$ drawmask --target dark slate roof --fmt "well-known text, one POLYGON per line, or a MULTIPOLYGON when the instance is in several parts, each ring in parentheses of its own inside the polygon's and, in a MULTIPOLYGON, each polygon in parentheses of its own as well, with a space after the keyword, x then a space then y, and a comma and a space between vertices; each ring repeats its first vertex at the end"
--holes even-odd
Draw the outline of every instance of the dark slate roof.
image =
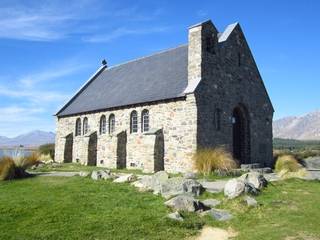
POLYGON ((65 116, 79 113, 88 112, 116 107, 176 98, 184 96, 184 92, 188 82, 187 77, 188 45, 184 45, 179 47, 165 51, 146 57, 135 60, 119 65, 101 70, 91 79, 77 93, 57 114, 57 116, 65 116))

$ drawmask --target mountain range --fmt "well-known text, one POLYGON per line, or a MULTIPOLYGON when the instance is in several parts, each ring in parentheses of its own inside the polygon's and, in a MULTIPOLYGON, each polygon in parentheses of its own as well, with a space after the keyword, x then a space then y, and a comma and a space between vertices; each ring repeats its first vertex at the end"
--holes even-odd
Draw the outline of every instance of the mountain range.
POLYGON ((287 117, 277 120, 273 121, 273 137, 276 138, 297 139, 298 140, 320 140, 320 110, 318 111, 312 112, 302 116, 295 116, 287 117))
POLYGON ((47 132, 38 130, 23 134, 16 137, 11 138, 3 136, 0 136, 0 147, 9 147, 22 145, 26 147, 36 147, 43 144, 50 143, 54 143, 55 141, 55 133, 51 132, 47 132))

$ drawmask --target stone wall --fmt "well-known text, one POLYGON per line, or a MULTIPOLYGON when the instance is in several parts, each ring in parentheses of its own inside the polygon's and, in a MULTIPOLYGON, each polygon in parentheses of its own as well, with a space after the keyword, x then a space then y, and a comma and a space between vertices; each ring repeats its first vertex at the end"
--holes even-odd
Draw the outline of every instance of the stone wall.
POLYGON ((73 145, 73 157, 72 162, 79 162, 83 164, 87 164, 89 136, 74 136, 76 120, 79 116, 83 122, 85 116, 88 118, 90 134, 96 131, 98 133, 97 154, 97 165, 113 168, 117 168, 117 150, 118 134, 124 131, 127 135, 126 154, 126 167, 142 169, 148 172, 153 171, 154 166, 155 144, 158 130, 163 131, 164 163, 164 169, 169 172, 181 172, 191 170, 193 166, 192 160, 192 156, 195 151, 196 147, 197 110, 194 95, 190 94, 184 99, 173 100, 168 102, 164 102, 127 108, 117 109, 110 111, 102 111, 97 113, 83 114, 73 116, 57 118, 56 153, 56 160, 60 162, 64 162, 64 154, 65 138, 68 134, 73 133, 74 142, 73 145), (111 113, 115 114, 116 124, 116 131, 112 135, 108 134, 99 134, 100 116, 105 115, 107 120, 111 113), (145 109, 149 110, 150 126, 151 130, 147 133, 141 133, 141 112, 145 109), (135 109, 138 113, 138 123, 139 129, 138 133, 130 133, 130 113, 135 109))
POLYGON ((207 22, 190 30, 189 39, 189 45, 201 53, 202 56, 200 65, 201 67, 201 81, 195 93, 198 110, 198 123, 197 142, 198 148, 224 146, 231 151, 233 150, 233 127, 232 119, 233 111, 238 105, 247 110, 248 114, 249 131, 248 146, 246 146, 249 155, 246 160, 249 163, 260 163, 263 165, 270 166, 272 162, 272 127, 273 109, 256 65, 246 41, 239 25, 237 25, 229 37, 226 42, 218 42, 216 29, 213 27, 211 22, 207 22), (215 125, 215 110, 221 109, 221 125, 219 130, 215 125), (214 47, 213 51, 206 46, 209 37, 212 42, 210 47, 214 47))

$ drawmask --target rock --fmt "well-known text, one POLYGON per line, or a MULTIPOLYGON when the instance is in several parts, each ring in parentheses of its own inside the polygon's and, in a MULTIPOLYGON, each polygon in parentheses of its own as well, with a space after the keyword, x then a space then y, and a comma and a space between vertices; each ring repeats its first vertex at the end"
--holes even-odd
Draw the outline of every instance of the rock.
POLYGON ((197 173, 191 172, 187 172, 182 176, 186 179, 197 179, 197 173))
POLYGON ((192 179, 185 179, 181 177, 173 177, 175 178, 170 178, 166 181, 162 183, 161 182, 161 187, 160 191, 161 195, 167 199, 172 198, 170 197, 174 196, 187 193, 193 196, 198 196, 202 193, 203 189, 202 185, 198 182, 192 179))
POLYGON ((173 220, 179 221, 183 221, 184 220, 180 213, 177 211, 176 212, 168 214, 167 217, 173 220))
POLYGON ((226 184, 224 190, 224 195, 230 199, 236 198, 237 197, 241 195, 245 190, 245 183, 240 179, 230 179, 226 184))
POLYGON ((245 193, 254 195, 258 195, 260 192, 260 190, 254 187, 254 185, 250 183, 245 183, 245 193))
POLYGON ((245 182, 245 184, 247 183, 252 184, 255 188, 260 190, 265 187, 267 186, 268 182, 261 173, 255 172, 244 173, 241 177, 238 178, 245 182))
POLYGON ((264 176, 268 182, 272 182, 281 180, 281 177, 276 173, 271 173, 267 174, 264 174, 264 176))
POLYGON ((168 180, 169 176, 165 171, 160 171, 156 172, 153 176, 153 178, 159 181, 159 182, 163 182, 167 180, 168 180))
POLYGON ((97 180, 101 179, 101 175, 99 171, 93 171, 91 174, 91 179, 96 180, 97 180))
POLYGON ((90 174, 90 172, 81 171, 80 173, 79 171, 79 176, 82 177, 88 177, 90 174))
POLYGON ((132 182, 136 180, 138 178, 133 174, 125 174, 127 175, 123 175, 115 179, 113 182, 117 183, 121 183, 132 182))
POLYGON ((218 193, 223 192, 225 186, 227 182, 226 180, 220 180, 216 181, 200 181, 201 184, 205 190, 211 193, 218 193))
POLYGON ((233 218, 233 215, 229 212, 225 210, 217 209, 213 209, 206 211, 201 214, 204 215, 208 215, 212 217, 214 219, 218 221, 227 221, 233 218))
POLYGON ((307 158, 303 160, 304 164, 305 165, 307 169, 320 169, 320 157, 311 157, 307 158))
POLYGON ((244 199, 245 203, 246 201, 247 206, 252 207, 256 207, 258 205, 257 201, 253 198, 249 196, 246 196, 244 199))
POLYGON ((169 176, 168 175, 166 172, 162 171, 158 172, 153 175, 142 175, 138 181, 132 183, 132 185, 138 188, 139 188, 140 191, 145 191, 152 190, 156 194, 160 193, 161 189, 161 184, 167 181, 169 176))
POLYGON ((111 170, 101 170, 99 171, 101 175, 102 180, 103 179, 106 180, 110 179, 114 179, 115 177, 111 172, 111 170))
POLYGON ((201 201, 206 207, 212 208, 218 206, 221 202, 220 200, 214 199, 208 199, 201 201))
POLYGON ((188 193, 194 196, 200 196, 204 189, 200 183, 193 179, 185 179, 183 182, 183 191, 184 193, 188 193))
POLYGON ((165 202, 165 205, 172 208, 177 211, 184 211, 193 212, 204 209, 204 208, 203 204, 199 201, 190 196, 186 195, 179 195, 165 202))

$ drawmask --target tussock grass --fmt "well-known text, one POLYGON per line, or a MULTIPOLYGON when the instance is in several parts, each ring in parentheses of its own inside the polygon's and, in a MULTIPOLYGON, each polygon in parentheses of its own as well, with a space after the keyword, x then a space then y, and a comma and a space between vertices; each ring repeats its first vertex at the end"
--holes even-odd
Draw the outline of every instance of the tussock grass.
POLYGON ((194 161, 194 166, 197 171, 205 175, 209 175, 211 173, 216 170, 227 171, 228 171, 237 167, 237 162, 233 159, 232 155, 223 148, 207 148, 205 149, 201 149, 197 151, 193 157, 194 161))
POLYGON ((21 178, 29 176, 29 175, 25 170, 30 167, 38 163, 39 161, 39 154, 35 153, 30 154, 32 155, 26 156, 22 156, 22 154, 18 152, 17 152, 13 154, 13 157, 5 156, 1 158, 0 159, 0 180, 10 180, 16 178, 21 178))
POLYGON ((291 172, 295 172, 299 171, 302 167, 299 163, 297 159, 292 155, 282 155, 278 157, 275 166, 275 171, 277 172, 284 171, 291 172))
POLYGON ((10 157, 5 157, 7 156, 0 158, 0 180, 9 180, 14 178, 15 172, 15 164, 12 158, 10 157))

